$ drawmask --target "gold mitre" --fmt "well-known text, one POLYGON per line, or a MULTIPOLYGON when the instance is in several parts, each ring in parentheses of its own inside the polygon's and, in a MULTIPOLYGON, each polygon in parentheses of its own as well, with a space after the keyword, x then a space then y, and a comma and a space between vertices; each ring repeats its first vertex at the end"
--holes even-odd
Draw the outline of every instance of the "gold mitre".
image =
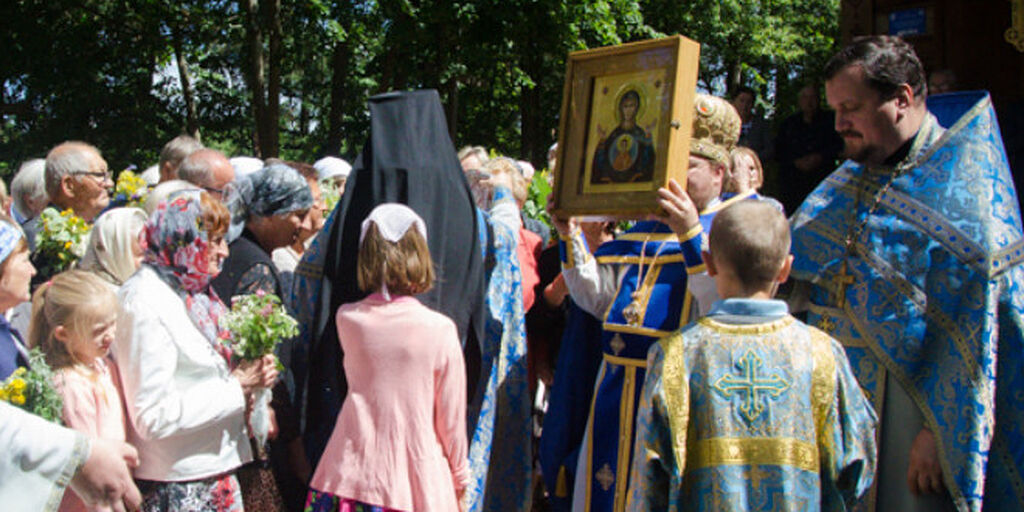
POLYGON ((735 108, 727 101, 719 97, 698 93, 694 99, 695 111, 693 122, 693 130, 690 142, 690 154, 702 157, 728 165, 729 154, 735 147, 741 132, 741 120, 735 108))

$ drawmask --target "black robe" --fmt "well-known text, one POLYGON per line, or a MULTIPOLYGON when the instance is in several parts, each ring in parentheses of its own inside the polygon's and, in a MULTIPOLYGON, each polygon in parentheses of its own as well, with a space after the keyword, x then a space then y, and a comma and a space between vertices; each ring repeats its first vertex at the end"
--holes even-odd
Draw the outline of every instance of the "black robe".
MULTIPOLYGON (((318 460, 329 437, 347 390, 334 317, 339 305, 360 300, 367 295, 358 289, 356 276, 360 229, 363 220, 376 205, 389 202, 405 203, 419 214, 426 224, 428 244, 435 267, 436 280, 432 289, 417 297, 424 305, 448 315, 456 323, 466 356, 467 382, 471 388, 478 382, 480 354, 479 340, 483 338, 484 270, 479 235, 480 227, 470 191, 448 131, 443 109, 436 90, 381 94, 370 99, 371 129, 369 139, 355 162, 328 232, 319 235, 328 237, 321 292, 315 310, 306 401, 306 443, 312 461, 318 460)), ((476 389, 469 389, 468 397, 472 402, 476 389)))

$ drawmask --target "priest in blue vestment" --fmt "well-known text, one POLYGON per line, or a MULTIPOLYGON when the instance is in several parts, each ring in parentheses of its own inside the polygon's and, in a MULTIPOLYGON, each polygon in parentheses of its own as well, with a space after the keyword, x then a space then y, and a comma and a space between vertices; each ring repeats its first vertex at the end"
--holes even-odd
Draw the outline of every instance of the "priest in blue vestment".
POLYGON ((1024 510, 1023 372, 1024 286, 1024 243, 1017 200, 992 105, 986 92, 971 92, 928 98, 924 71, 911 46, 894 36, 860 37, 832 58, 826 69, 826 96, 836 113, 836 129, 844 141, 847 160, 810 195, 791 220, 795 260, 792 275, 803 283, 794 288, 790 303, 808 311, 808 320, 842 342, 857 377, 881 418, 878 478, 863 507, 869 510, 1024 510))

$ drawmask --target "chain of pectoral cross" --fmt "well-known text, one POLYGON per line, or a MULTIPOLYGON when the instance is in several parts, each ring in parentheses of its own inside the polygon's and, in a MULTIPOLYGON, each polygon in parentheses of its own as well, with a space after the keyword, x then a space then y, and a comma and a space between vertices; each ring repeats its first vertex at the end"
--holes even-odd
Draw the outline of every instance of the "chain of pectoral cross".
MULTIPOLYGON (((884 196, 896 179, 905 171, 906 167, 898 166, 892 170, 887 181, 876 193, 867 211, 859 222, 851 222, 844 241, 844 254, 842 263, 839 271, 832 279, 835 286, 836 307, 841 308, 845 307, 846 297, 846 287, 855 282, 855 277, 847 273, 849 258, 854 255, 857 242, 863 234, 871 217, 881 203, 884 196)), ((854 206, 851 213, 852 221, 856 221, 858 208, 861 203, 861 196, 867 189, 867 183, 863 173, 860 177, 862 183, 857 192, 854 206)))

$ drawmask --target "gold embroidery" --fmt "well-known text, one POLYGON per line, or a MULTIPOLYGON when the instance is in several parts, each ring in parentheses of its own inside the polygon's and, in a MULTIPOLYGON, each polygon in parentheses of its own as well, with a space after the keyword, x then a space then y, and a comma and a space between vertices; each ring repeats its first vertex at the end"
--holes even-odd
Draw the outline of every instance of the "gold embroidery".
POLYGON ((760 335, 773 333, 788 327, 795 319, 791 316, 786 316, 780 319, 770 322, 750 325, 736 324, 727 324, 716 321, 709 317, 705 317, 699 320, 700 324, 716 332, 724 334, 743 335, 760 335))
POLYGON ((776 373, 767 377, 759 376, 759 370, 763 364, 763 360, 752 350, 748 350, 744 356, 739 360, 738 364, 743 376, 739 378, 729 374, 721 376, 712 386, 723 396, 731 399, 734 393, 743 393, 743 400, 739 410, 748 422, 754 422, 765 410, 767 401, 762 399, 763 393, 776 399, 791 387, 790 383, 783 377, 776 373))
POLYGON ((612 339, 609 344, 613 352, 616 356, 622 352, 626 347, 626 343, 622 339, 619 333, 616 333, 612 339))
POLYGON ((817 473, 819 469, 817 448, 812 443, 790 438, 711 438, 694 442, 688 448, 690 456, 688 463, 694 470, 707 467, 726 465, 786 465, 817 473))
POLYGON ((831 436, 826 435, 826 422, 835 392, 836 364, 831 348, 831 342, 829 337, 821 331, 811 328, 811 347, 813 363, 812 378, 812 391, 811 398, 815 420, 816 436, 818 445, 826 454, 825 460, 831 460, 834 450, 831 436))
POLYGON ((615 475, 611 470, 609 465, 606 462, 602 467, 595 475, 595 478, 599 483, 604 491, 608 491, 615 481, 615 475))
POLYGON ((664 354, 662 370, 662 382, 670 430, 672 434, 672 444, 678 468, 679 474, 683 474, 686 468, 687 454, 687 435, 689 419, 689 391, 688 382, 684 374, 683 344, 681 335, 676 335, 664 339, 659 342, 664 354))

